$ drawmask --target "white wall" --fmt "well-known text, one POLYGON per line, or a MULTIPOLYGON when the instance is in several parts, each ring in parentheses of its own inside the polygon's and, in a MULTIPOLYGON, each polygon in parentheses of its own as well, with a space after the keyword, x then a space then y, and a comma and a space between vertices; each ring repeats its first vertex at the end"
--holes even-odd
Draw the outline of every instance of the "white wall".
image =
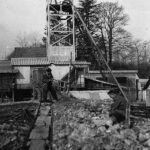
POLYGON ((51 65, 50 69, 51 68, 52 69, 52 73, 54 77, 54 79, 59 80, 61 80, 63 76, 64 77, 69 71, 69 66, 59 66, 51 65))
POLYGON ((17 78, 17 84, 29 84, 30 82, 30 67, 28 67, 30 66, 26 67, 22 66, 24 67, 16 67, 14 68, 19 70, 19 76, 17 78))
MULTIPOLYGON (((17 78, 17 84, 29 84, 30 82, 30 73, 31 69, 30 71, 30 66, 24 67, 26 66, 22 66, 20 67, 16 67, 14 68, 19 70, 19 76, 17 78)), ((52 73, 54 77, 54 79, 59 80, 61 80, 63 76, 64 77, 69 71, 69 67, 68 65, 66 66, 59 66, 51 65, 50 68, 52 69, 52 73)))

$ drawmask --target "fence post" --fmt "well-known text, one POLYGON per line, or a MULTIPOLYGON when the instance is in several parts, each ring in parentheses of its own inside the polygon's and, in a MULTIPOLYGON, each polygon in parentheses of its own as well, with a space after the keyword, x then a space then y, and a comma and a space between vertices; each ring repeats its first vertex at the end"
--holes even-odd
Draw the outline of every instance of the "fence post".
POLYGON ((138 86, 139 82, 139 79, 136 79, 136 99, 138 102, 139 98, 139 90, 138 86))
POLYGON ((15 83, 12 83, 12 100, 14 103, 15 99, 15 93, 14 95, 15 91, 15 83))

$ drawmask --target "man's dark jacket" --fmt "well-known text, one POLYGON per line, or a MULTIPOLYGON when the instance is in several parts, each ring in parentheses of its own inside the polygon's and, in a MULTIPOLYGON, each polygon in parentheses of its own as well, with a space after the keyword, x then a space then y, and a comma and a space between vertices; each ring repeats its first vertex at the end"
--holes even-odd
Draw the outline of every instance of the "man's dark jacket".
POLYGON ((114 98, 114 102, 111 106, 111 108, 110 112, 117 111, 118 111, 123 114, 125 115, 126 109, 126 102, 123 96, 118 95, 114 98))
POLYGON ((50 85, 51 86, 52 85, 53 75, 50 73, 49 75, 45 74, 44 73, 42 81, 44 85, 45 87, 46 85, 49 86, 50 85))

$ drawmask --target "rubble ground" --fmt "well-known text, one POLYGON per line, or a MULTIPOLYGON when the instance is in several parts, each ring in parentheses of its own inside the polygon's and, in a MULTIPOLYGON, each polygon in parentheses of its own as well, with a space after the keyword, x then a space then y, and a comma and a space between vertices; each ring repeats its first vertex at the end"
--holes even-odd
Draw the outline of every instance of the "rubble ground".
POLYGON ((112 102, 111 99, 99 100, 90 100, 70 98, 65 97, 61 101, 54 104, 54 111, 53 134, 53 149, 56 150, 150 150, 150 124, 148 121, 148 119, 144 121, 143 120, 136 123, 132 128, 128 128, 124 126, 124 124, 112 126, 108 131, 104 125, 109 119, 108 115, 108 111, 112 102))
POLYGON ((16 102, 18 103, 1 104, 0 107, 0 150, 18 150, 22 149, 23 145, 24 145, 29 133, 31 128, 34 123, 35 119, 35 113, 39 105, 39 103, 35 102, 16 102))

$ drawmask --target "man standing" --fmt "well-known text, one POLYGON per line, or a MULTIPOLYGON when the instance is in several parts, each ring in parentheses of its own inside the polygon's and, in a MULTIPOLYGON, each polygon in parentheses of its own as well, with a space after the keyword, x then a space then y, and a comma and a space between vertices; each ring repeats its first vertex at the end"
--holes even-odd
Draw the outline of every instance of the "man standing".
POLYGON ((46 102, 47 100, 47 94, 50 90, 52 96, 54 100, 58 101, 58 98, 55 90, 53 86, 53 74, 52 76, 51 70, 49 67, 46 71, 46 72, 43 76, 42 83, 43 81, 43 101, 46 102))
POLYGON ((122 97, 122 93, 118 90, 112 90, 108 92, 109 96, 113 99, 113 105, 112 103, 109 115, 112 121, 112 125, 117 124, 115 123, 120 123, 124 121, 125 121, 126 108, 126 104, 127 104, 123 96, 122 97))

